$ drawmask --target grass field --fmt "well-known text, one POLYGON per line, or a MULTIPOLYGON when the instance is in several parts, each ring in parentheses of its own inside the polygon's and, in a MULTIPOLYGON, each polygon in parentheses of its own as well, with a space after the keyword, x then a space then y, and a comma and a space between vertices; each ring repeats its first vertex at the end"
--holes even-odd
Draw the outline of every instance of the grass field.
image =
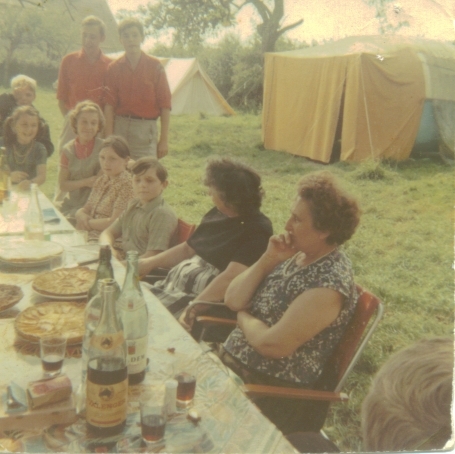
MULTIPOLYGON (((326 434, 344 451, 361 451, 361 445, 359 409, 372 377, 390 354, 421 338, 439 336, 452 336, 454 287, 453 278, 453 227, 454 169, 434 160, 424 159, 378 165, 374 163, 321 165, 285 153, 263 150, 261 143, 261 118, 253 115, 240 115, 229 118, 206 118, 202 116, 171 117, 170 154, 162 160, 170 172, 170 184, 164 195, 181 218, 196 224, 211 205, 201 181, 206 160, 209 156, 216 155, 236 157, 253 166, 261 173, 266 196, 262 211, 272 219, 276 233, 283 230, 298 179, 307 172, 327 168, 337 175, 347 189, 359 197, 363 212, 360 228, 344 247, 353 262, 356 281, 381 298, 386 306, 385 316, 345 387, 350 399, 348 403, 332 405, 325 427, 326 434)), ((50 126, 53 140, 57 143, 62 121, 53 91, 39 90, 36 105, 50 126)), ((48 179, 43 188, 48 197, 52 195, 55 186, 58 152, 48 162, 48 179)))

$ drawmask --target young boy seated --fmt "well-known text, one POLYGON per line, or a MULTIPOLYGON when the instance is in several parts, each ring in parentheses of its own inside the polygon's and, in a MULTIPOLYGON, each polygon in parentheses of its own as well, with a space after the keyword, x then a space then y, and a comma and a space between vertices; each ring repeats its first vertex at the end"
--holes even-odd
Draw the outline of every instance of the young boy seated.
MULTIPOLYGON (((12 78, 10 82, 12 93, 3 93, 0 97, 0 137, 4 135, 4 124, 7 118, 11 116, 16 107, 21 106, 28 105, 32 106, 36 96, 36 92, 37 84, 35 80, 25 75, 20 74, 12 78)), ((44 145, 46 149, 48 157, 52 155, 54 147, 51 141, 49 127, 43 118, 40 118, 42 125, 39 134, 36 138, 36 141, 44 145)))
POLYGON ((130 201, 126 209, 118 219, 100 235, 99 242, 103 244, 109 244, 113 249, 113 253, 118 259, 122 260, 125 253, 130 250, 136 250, 141 258, 149 257, 169 248, 174 241, 178 220, 174 211, 165 201, 162 196, 163 190, 168 186, 167 171, 163 165, 156 159, 151 157, 144 157, 137 160, 131 169, 133 176, 133 185, 134 199, 130 201), (115 240, 121 238, 122 252, 113 248, 115 240))

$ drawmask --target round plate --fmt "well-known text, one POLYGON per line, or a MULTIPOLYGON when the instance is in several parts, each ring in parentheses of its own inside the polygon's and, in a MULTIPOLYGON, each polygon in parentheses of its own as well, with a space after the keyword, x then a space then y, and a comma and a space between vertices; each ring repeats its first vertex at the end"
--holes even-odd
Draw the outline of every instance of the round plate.
POLYGON ((49 257, 49 258, 41 260, 22 262, 14 262, 6 260, 0 258, 0 262, 8 266, 8 267, 23 268, 28 268, 37 267, 49 264, 49 262, 55 257, 49 257))
POLYGON ((5 244, 0 247, 0 259, 2 262, 15 267, 27 267, 36 266, 47 263, 52 259, 59 256, 63 253, 63 246, 57 243, 49 241, 31 240, 14 240, 5 244))
POLYGON ((42 336, 51 335, 62 335, 68 338, 67 344, 76 344, 81 343, 85 331, 84 318, 85 304, 74 302, 63 301, 57 302, 52 301, 50 302, 45 302, 29 307, 21 312, 15 319, 15 329, 19 336, 29 342, 38 342, 42 336))
POLYGON ((69 300, 79 300, 86 297, 96 278, 96 271, 85 267, 77 267, 73 268, 61 268, 39 274, 32 283, 32 287, 35 292, 41 295, 52 299, 69 300))
POLYGON ((52 295, 40 292, 40 291, 34 288, 33 287, 33 291, 41 296, 45 297, 51 300, 60 301, 80 301, 87 298, 88 294, 89 293, 85 293, 78 295, 72 295, 68 296, 62 295, 52 295))
POLYGON ((5 311, 17 304, 22 299, 24 295, 22 291, 19 287, 15 285, 5 284, 0 284, 0 313, 5 311), (11 297, 7 298, 7 290, 16 292, 15 298, 11 297), (9 302, 4 303, 5 298, 9 302))

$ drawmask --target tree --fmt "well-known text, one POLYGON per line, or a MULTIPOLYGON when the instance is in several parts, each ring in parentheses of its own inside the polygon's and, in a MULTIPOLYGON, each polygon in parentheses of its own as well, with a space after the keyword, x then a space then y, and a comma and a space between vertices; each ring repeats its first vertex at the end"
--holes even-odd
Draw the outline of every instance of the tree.
POLYGON ((395 33, 403 27, 405 26, 409 26, 409 22, 399 18, 402 11, 402 6, 398 3, 391 3, 395 0, 365 0, 367 5, 372 6, 376 9, 376 17, 379 22, 379 30, 380 34, 391 34, 395 33))
POLYGON ((303 19, 282 27, 281 23, 284 15, 284 0, 160 0, 157 4, 138 7, 138 14, 144 18, 145 25, 149 33, 156 36, 167 30, 171 30, 174 42, 179 44, 196 46, 201 45, 206 37, 223 27, 232 26, 236 14, 247 5, 253 5, 262 22, 257 25, 257 31, 261 39, 261 48, 262 52, 274 51, 277 39, 289 30, 298 26, 303 23, 303 19))

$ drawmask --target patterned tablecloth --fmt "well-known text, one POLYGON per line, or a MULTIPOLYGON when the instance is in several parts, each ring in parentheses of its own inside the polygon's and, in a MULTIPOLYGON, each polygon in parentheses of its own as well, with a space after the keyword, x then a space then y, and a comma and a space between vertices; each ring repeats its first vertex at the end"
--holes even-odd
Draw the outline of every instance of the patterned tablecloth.
MULTIPOLYGON (((145 382, 129 388, 129 415, 126 429, 121 437, 123 443, 131 444, 130 449, 136 451, 134 443, 139 442, 140 428, 138 422, 139 401, 149 395, 162 400, 164 393, 164 381, 182 370, 197 376, 196 394, 193 407, 201 417, 201 421, 196 425, 187 420, 185 415, 176 417, 168 422, 166 430, 166 445, 162 447, 164 452, 280 453, 296 452, 271 422, 266 419, 242 391, 240 379, 222 364, 216 356, 203 350, 144 285, 143 289, 149 311, 149 364, 145 382)), ((95 452, 95 444, 85 437, 85 421, 81 418, 70 427, 53 426, 44 431, 11 431, 0 435, 10 440, 0 440, 0 452, 3 443, 11 447, 11 439, 17 440, 12 449, 29 452, 95 452)), ((40 359, 30 351, 18 348, 14 325, 14 318, 0 318, 0 388, 3 392, 11 380, 24 387, 29 381, 39 379, 41 375, 40 359)), ((6 316, 13 317, 27 306, 45 301, 43 297, 35 294, 31 288, 31 273, 23 274, 0 274, 0 279, 19 279, 23 276, 22 286, 25 296, 19 304, 7 311, 6 316)), ((75 390, 80 384, 81 360, 73 355, 65 360, 63 372, 69 376, 75 390)), ((122 284, 126 270, 117 262, 114 267, 117 281, 122 284)), ((77 259, 68 247, 65 264, 77 259)), ((117 437, 107 449, 115 452, 117 437)), ((96 452, 102 452, 98 446, 96 452)))

